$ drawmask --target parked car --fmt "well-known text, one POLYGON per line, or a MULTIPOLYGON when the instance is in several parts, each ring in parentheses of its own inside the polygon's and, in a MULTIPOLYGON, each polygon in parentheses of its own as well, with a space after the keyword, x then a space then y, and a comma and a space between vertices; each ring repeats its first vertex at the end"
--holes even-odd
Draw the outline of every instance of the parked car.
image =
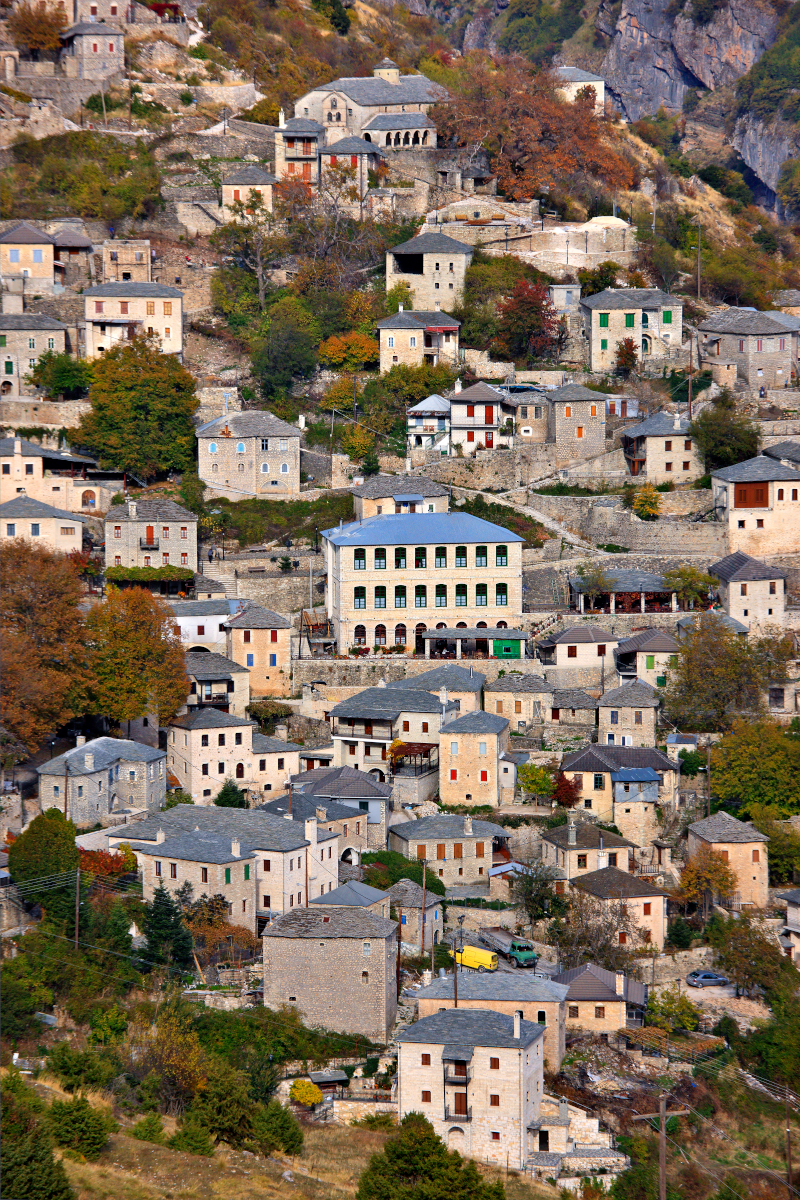
POLYGON ((483 973, 487 971, 496 971, 498 967, 498 959, 497 954, 475 947, 466 945, 461 949, 457 950, 454 957, 457 964, 483 973))
POLYGON ((702 988, 708 986, 723 986, 728 984, 728 979, 724 976, 712 971, 704 970, 695 970, 687 975, 686 980, 686 984, 691 987, 702 988))

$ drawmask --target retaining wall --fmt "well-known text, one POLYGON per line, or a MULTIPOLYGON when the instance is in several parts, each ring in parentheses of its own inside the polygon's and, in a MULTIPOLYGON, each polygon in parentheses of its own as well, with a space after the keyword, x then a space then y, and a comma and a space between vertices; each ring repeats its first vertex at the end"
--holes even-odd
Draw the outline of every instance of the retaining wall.
MULTIPOLYGON (((653 522, 642 521, 632 512, 624 508, 620 497, 572 497, 543 495, 531 492, 529 504, 545 515, 563 524, 565 528, 595 544, 615 543, 635 550, 660 554, 678 553, 687 554, 714 554, 719 557, 727 553, 727 534, 725 525, 660 519, 653 522)), ((665 510, 673 509, 685 513, 701 510, 708 505, 704 492, 662 493, 665 510)))
POLYGON ((5 399, 0 399, 0 425, 13 429, 22 426, 39 426, 55 430, 76 426, 81 417, 90 410, 90 402, 83 400, 65 401, 61 402, 30 399, 5 399))
POLYGON ((395 1102, 385 1101, 375 1101, 368 1098, 362 1100, 333 1098, 333 1119, 336 1123, 344 1125, 352 1125, 354 1121, 363 1119, 367 1114, 380 1113, 386 1113, 397 1114, 399 1108, 395 1102))

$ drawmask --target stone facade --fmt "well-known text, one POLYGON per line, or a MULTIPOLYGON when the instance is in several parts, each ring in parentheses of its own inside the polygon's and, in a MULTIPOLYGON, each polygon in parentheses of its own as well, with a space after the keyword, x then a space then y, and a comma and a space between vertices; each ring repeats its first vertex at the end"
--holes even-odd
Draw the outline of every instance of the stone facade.
POLYGON ((551 704, 554 688, 541 677, 514 672, 508 672, 504 677, 487 684, 484 690, 484 704, 486 711, 507 717, 512 728, 518 731, 545 721, 551 709, 551 704))
POLYGON ((266 412, 248 411, 219 417, 198 429, 198 472, 200 477, 217 495, 237 499, 244 497, 286 498, 300 493, 300 430, 266 412))
POLYGON ((100 284, 84 291, 85 311, 85 354, 87 359, 94 359, 117 343, 127 341, 136 333, 155 338, 162 351, 182 357, 183 349, 183 293, 179 289, 156 283, 121 282, 100 284))
MULTIPOLYGON (((613 918, 617 914, 631 922, 641 931, 645 943, 663 950, 667 931, 667 894, 644 879, 639 879, 618 868, 608 867, 576 877, 571 882, 572 889, 585 893, 591 898, 613 918)), ((619 944, 637 944, 636 938, 625 929, 619 929, 618 934, 619 944)))
POLYGON ((295 120, 311 119, 332 135, 331 140, 348 135, 360 137, 371 120, 381 114, 419 113, 422 117, 439 98, 440 89, 423 75, 403 76, 395 63, 386 58, 373 69, 373 77, 341 78, 315 88, 295 102, 295 120))
POLYGON ((454 368, 459 364, 459 322, 445 312, 417 310, 404 310, 402 305, 397 313, 381 319, 377 324, 379 343, 379 368, 382 375, 398 364, 417 366, 425 364, 433 366, 444 363, 454 368))
POLYGON ((186 655, 186 670, 190 683, 190 691, 185 708, 191 709, 201 706, 213 705, 236 716, 244 717, 250 700, 249 672, 221 654, 201 652, 186 655))
POLYGON ((192 794, 195 803, 210 805, 226 780, 233 779, 257 804, 267 792, 271 797, 287 790, 289 777, 299 771, 299 745, 260 735, 249 720, 209 706, 193 708, 184 716, 176 717, 171 724, 168 735, 169 767, 180 782, 182 788, 192 794))
POLYGON ((644 477, 647 482, 655 485, 668 482, 677 484, 692 481, 704 474, 705 466, 689 431, 689 420, 679 414, 673 414, 665 411, 655 414, 639 424, 625 428, 623 432, 623 446, 628 473, 634 477, 644 477))
POLYGON ((35 545, 42 545, 51 550, 66 554, 82 551, 83 545, 83 535, 86 518, 77 514, 55 508, 31 498, 24 494, 20 494, 0 505, 0 541, 5 542, 19 539, 35 545))
POLYGON ((62 54, 61 65, 67 77, 71 79, 100 81, 124 74, 125 67, 124 54, 124 39, 122 31, 114 25, 90 21, 77 24, 64 31, 61 36, 65 44, 62 54))
POLYGON ((655 746, 658 715, 660 700, 649 684, 636 682, 616 688, 600 697, 597 708, 598 718, 598 744, 609 745, 655 746))
POLYGON ((247 668, 250 674, 250 689, 253 699, 274 696, 289 696, 292 691, 292 626, 287 618, 256 605, 251 605, 242 612, 230 618, 226 623, 226 654, 235 662, 247 668))
POLYGON ((276 176, 264 170, 256 164, 247 164, 226 177, 222 183, 222 208, 225 220, 233 219, 231 205, 237 202, 248 202, 254 194, 260 197, 265 211, 272 212, 273 208, 272 190, 273 184, 277 181, 276 176))
POLYGON ((727 615, 747 626, 753 631, 771 626, 784 626, 786 578, 784 573, 778 566, 759 561, 739 552, 711 565, 708 572, 718 579, 718 594, 727 615))
POLYGON ((26 222, 20 222, 0 235, 0 283, 5 293, 14 280, 20 281, 22 294, 52 294, 54 282, 54 264, 55 242, 53 237, 26 222))
POLYGON ((500 844, 505 844, 508 836, 503 828, 492 823, 464 817, 442 815, 390 827, 388 833, 388 848, 403 854, 407 859, 426 860, 429 864, 429 869, 449 887, 488 882, 488 871, 492 864, 494 839, 501 839, 500 844))
POLYGON ((766 908, 768 901, 768 838, 761 834, 748 823, 741 822, 723 811, 689 826, 687 842, 687 853, 689 861, 703 845, 724 857, 737 878, 738 897, 743 905, 760 909, 766 908))
POLYGON ((440 732, 439 773, 439 792, 441 802, 446 805, 466 804, 499 806, 504 803, 513 803, 516 772, 513 762, 503 759, 508 746, 509 734, 509 719, 487 712, 476 712, 467 714, 443 726, 440 732))
POLYGON ((394 513, 436 512, 449 513, 449 490, 443 485, 421 477, 379 475, 355 483, 352 489, 356 519, 361 520, 368 517, 394 513))
POLYGON ((385 1043, 388 1039, 397 1009, 396 971, 397 937, 395 923, 360 909, 328 909, 322 905, 286 914, 265 929, 263 941, 264 975, 264 1004, 273 1010, 294 1005, 305 1023, 385 1043))
MULTIPOLYGON (((195 895, 222 895, 228 903, 228 917, 231 923, 256 931, 256 911, 255 852, 242 848, 238 838, 226 839, 222 836, 185 834, 167 837, 160 829, 154 846, 132 840, 131 844, 141 870, 144 902, 152 901, 154 892, 162 885, 173 893, 186 883, 191 883, 195 895)), ((135 840, 135 830, 130 836, 135 840)))
POLYGON ((2 363, 0 379, 0 396, 30 396, 36 394, 36 389, 26 378, 42 355, 48 351, 58 354, 65 354, 67 327, 54 318, 32 314, 0 314, 0 359, 2 363))
POLYGON ((465 275, 473 257, 473 247, 439 233, 424 232, 386 252, 386 286, 388 291, 399 284, 406 284, 411 291, 414 308, 433 311, 437 306, 449 309, 462 303, 465 275))
MULTIPOLYGON (((112 496, 121 490, 122 479, 98 477, 92 460, 45 449, 36 443, 20 438, 0 439, 0 503, 23 493, 31 498, 71 512, 93 513, 109 507, 112 496), (89 468, 93 473, 87 477, 89 468)), ((69 420, 69 409, 64 415, 69 420)))
POLYGON ((727 553, 739 551, 757 558, 774 555, 800 552, 800 472, 765 456, 760 456, 731 467, 719 469, 712 473, 714 514, 727 536, 727 553))
POLYGON ((148 497, 122 505, 115 505, 110 508, 105 520, 106 550, 105 566, 140 567, 178 566, 197 571, 197 515, 165 498, 148 497))
POLYGON ((781 388, 791 382, 792 366, 792 334, 787 328, 769 314, 731 308, 712 315, 701 323, 698 328, 703 337, 700 351, 702 366, 708 368, 720 360, 735 367, 738 378, 755 388, 781 388))
POLYGON ((431 695, 425 691, 383 687, 379 685, 360 692, 350 699, 343 700, 330 709, 330 720, 333 745, 333 765, 367 771, 383 782, 389 770, 389 747, 396 741, 426 745, 433 751, 427 764, 423 764, 423 771, 435 768, 441 725, 458 714, 455 703, 431 695))
POLYGON ((103 242, 102 249, 102 272, 103 282, 151 282, 151 247, 149 239, 110 239, 103 242))
POLYGON ((37 768, 40 801, 43 812, 52 807, 64 812, 77 825, 107 824, 123 818, 121 814, 144 810, 158 810, 164 807, 166 789, 166 753, 135 742, 102 737, 82 744, 37 768))
POLYGON ((611 823, 613 815, 614 793, 611 776, 621 770, 644 767, 650 767, 657 775, 657 802, 661 804, 676 804, 677 765, 656 749, 619 746, 599 745, 589 746, 565 757, 562 763, 562 769, 568 778, 577 780, 580 788, 579 805, 590 811, 596 819, 605 823, 611 823))
POLYGON ((629 854, 633 847, 626 839, 602 830, 591 824, 583 822, 576 825, 572 824, 545 832, 542 837, 542 862, 563 871, 568 879, 611 866, 625 871, 629 871, 629 854))
POLYGON ((680 349, 682 342, 682 304, 675 297, 655 289, 608 289, 581 300, 581 308, 584 318, 584 329, 589 349, 589 367, 592 372, 607 373, 615 368, 617 348, 621 342, 630 338, 635 344, 638 358, 645 366, 648 358, 661 359, 680 349))

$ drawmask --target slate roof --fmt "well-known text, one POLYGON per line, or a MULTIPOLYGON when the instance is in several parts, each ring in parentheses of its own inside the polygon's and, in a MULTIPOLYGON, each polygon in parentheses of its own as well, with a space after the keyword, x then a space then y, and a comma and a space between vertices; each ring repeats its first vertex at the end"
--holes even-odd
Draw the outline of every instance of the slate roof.
POLYGON ((672 634, 662 629, 656 628, 650 628, 620 641, 617 646, 617 654, 622 655, 634 652, 675 653, 679 650, 679 644, 672 634))
MULTIPOLYGON (((749 632, 749 627, 739 622, 725 613, 714 609, 713 616, 733 631, 739 634, 745 634, 749 632)), ((676 624, 676 628, 681 631, 687 630, 693 626, 697 616, 702 615, 695 612, 688 612, 679 618, 676 624)))
MULTIPOLYGON (((268 802, 260 806, 266 812, 285 818, 291 806, 291 815, 293 820, 299 823, 317 816, 317 808, 325 809, 325 819, 329 821, 350 820, 354 815, 354 809, 327 799, 306 796, 299 792, 293 791, 291 797, 285 795, 268 802)), ((294 775, 293 779, 299 778, 294 775)))
POLYGON ((423 75, 401 75, 399 82, 393 83, 380 77, 371 76, 363 77, 341 77, 325 85, 318 85, 312 91, 325 93, 340 92, 361 106, 370 107, 408 103, 435 103, 446 96, 445 89, 436 84, 423 75))
POLYGON ((386 719, 399 716, 401 712, 441 713, 442 705, 439 696, 434 696, 424 690, 392 688, 375 686, 369 688, 336 704, 331 710, 331 716, 349 718, 367 718, 386 719))
MULTIPOLYGON (((641 570, 631 569, 627 570, 608 571, 607 574, 612 586, 611 590, 616 593, 651 591, 664 591, 663 576, 641 570)), ((570 586, 577 592, 583 592, 586 586, 584 580, 579 576, 571 576, 569 580, 570 586)), ((616 636, 612 635, 610 640, 617 641, 616 636)))
POLYGON ((589 745, 564 757, 561 770, 605 773, 623 768, 644 767, 651 767, 659 772, 676 770, 676 764, 660 751, 649 747, 612 746, 589 745))
POLYGON ((777 567, 771 567, 764 562, 753 558, 741 551, 736 551, 708 567, 708 573, 726 582, 739 581, 749 581, 786 579, 786 573, 777 567))
POLYGON ((265 735, 258 732, 254 732, 252 740, 253 749, 254 753, 277 754, 298 751, 302 748, 299 744, 288 741, 285 741, 281 738, 265 735))
POLYGON ((230 836, 223 833, 215 833, 208 831, 190 831, 166 838, 162 843, 152 843, 130 842, 131 848, 138 852, 167 859, 224 864, 252 859, 255 855, 255 851, 240 842, 240 851, 238 855, 233 853, 230 836))
POLYGON ((57 229, 52 236, 55 244, 58 248, 81 249, 91 250, 93 246, 92 240, 84 234, 68 226, 62 226, 57 229))
POLYGON ((197 428, 196 436, 201 437, 221 436, 221 431, 227 427, 233 437, 300 437, 300 430, 266 411, 251 410, 244 412, 224 414, 197 428))
POLYGON ((132 740, 102 737, 91 740, 81 746, 77 746, 35 768, 39 775, 54 775, 64 777, 67 768, 70 776, 87 775, 106 769, 119 761, 142 762, 153 762, 167 757, 165 752, 132 740), (85 767, 85 753, 94 754, 94 767, 90 770, 85 767))
POLYGON ((555 686, 543 678, 533 674, 519 674, 511 673, 486 685, 485 693, 517 693, 548 694, 555 692, 555 686))
POLYGON ((254 727, 256 723, 248 719, 237 717, 232 714, 223 712, 212 707, 205 707, 196 709, 185 715, 174 717, 170 723, 170 726, 188 730, 205 729, 254 727))
POLYGON ((223 182, 228 185, 249 185, 254 186, 272 184, 277 183, 277 177, 273 174, 254 164, 250 164, 237 170, 225 178, 223 182))
POLYGON ((110 298, 116 297, 129 298, 183 298, 183 292, 179 289, 158 283, 129 281, 127 282, 111 282, 98 285, 85 289, 83 293, 84 297, 99 298, 105 297, 110 298))
MULTIPOLYGON (((257 849, 267 849, 282 852, 300 849, 309 844, 305 837, 303 825, 258 809, 237 809, 201 805, 178 805, 171 809, 155 814, 136 824, 109 828, 106 832, 115 842, 129 839, 134 835, 139 842, 149 841, 154 843, 159 830, 163 829, 167 837, 198 830, 228 838, 239 837, 242 844, 257 849)), ((332 841, 338 836, 318 826, 319 841, 332 841)))
POLYGON ((367 478, 364 483, 353 487, 351 491, 355 496, 372 499, 389 498, 398 495, 417 494, 427 498, 433 498, 449 495, 449 489, 438 482, 421 477, 395 476, 378 474, 367 478))
POLYGON ((55 238, 27 222, 22 221, 0 235, 0 244, 25 245, 55 244, 55 238))
POLYGON ((647 896, 666 896, 666 892, 656 887, 643 878, 637 878, 616 867, 607 867, 575 878, 571 881, 572 885, 600 899, 620 899, 647 896))
POLYGON ((460 328, 460 322, 445 312, 424 310, 403 310, 383 318, 376 323, 377 329, 424 329, 428 327, 455 329, 460 328))
POLYGON ((654 414, 638 424, 625 428, 622 435, 626 438, 655 437, 668 437, 673 436, 677 438, 687 435, 690 422, 685 416, 677 415, 678 426, 675 425, 676 415, 666 411, 662 411, 654 414))
POLYGON ((506 639, 512 641, 527 641, 531 636, 528 632, 512 628, 484 627, 452 627, 448 628, 428 630, 420 635, 424 640, 491 639, 506 639))
POLYGON ((600 829, 592 823, 587 821, 581 821, 574 824, 575 834, 575 843, 569 843, 569 826, 565 825, 545 831, 542 835, 543 839, 561 848, 598 849, 611 849, 633 847, 634 843, 616 834, 600 829))
POLYGON ((756 841, 766 842, 770 840, 767 836, 761 833, 750 823, 742 822, 722 810, 710 816, 692 823, 687 829, 704 841, 717 843, 721 842, 740 843, 748 843, 756 841))
POLYGON ((449 414, 451 410, 451 401, 435 393, 428 396, 426 399, 407 409, 407 415, 418 414, 416 415, 435 414, 449 414))
POLYGON ((68 327, 54 318, 42 314, 28 313, 9 313, 0 315, 0 330, 17 330, 21 331, 34 330, 64 330, 68 327))
POLYGON ((175 521, 198 522, 198 515, 167 498, 156 495, 139 498, 135 501, 136 515, 131 515, 130 504, 113 505, 109 508, 104 523, 113 525, 130 521, 138 523, 165 521, 175 521))
POLYGON ((485 402, 497 403, 506 399, 505 395, 497 388, 484 382, 480 381, 458 392, 452 391, 447 392, 447 398, 453 403, 471 404, 485 402))
POLYGON ((551 707, 555 708, 596 710, 598 706, 598 701, 579 688, 568 688, 566 689, 554 689, 551 707))
POLYGON ((5 518, 60 519, 68 519, 72 522, 86 524, 86 518, 78 514, 55 508, 25 495, 18 495, 0 505, 0 517, 5 518))
POLYGON ((231 611, 231 602, 235 605, 240 601, 232 601, 223 595, 219 600, 214 599, 195 601, 183 601, 170 603, 170 607, 175 617, 218 616, 227 618, 231 611))
MULTIPOLYGON (((96 465, 95 460, 89 457, 72 454, 66 454, 45 448, 40 445, 22 438, 2 437, 0 441, 0 458, 12 457, 15 452, 15 441, 19 440, 21 444, 21 452, 24 457, 37 457, 55 460, 68 465, 71 463, 96 465)), ((0 315, 0 321, 10 320, 14 314, 0 315)))
MULTIPOLYGON (((519 1000, 531 1003, 539 1001, 559 1003, 567 998, 568 989, 565 985, 536 975, 530 970, 521 971, 481 973, 475 972, 464 972, 459 974, 458 987, 460 998, 465 1000, 500 1001, 519 1000)), ((436 978, 428 985, 415 991, 416 999, 449 999, 453 997, 453 976, 449 975, 445 978, 436 978)), ((396 900, 395 907, 401 907, 396 900)))
POLYGON ((389 893, 375 888, 356 880, 346 882, 333 890, 321 896, 310 899, 309 903, 321 906, 346 907, 366 907, 381 900, 389 899, 389 893))
POLYGON ((389 252, 395 254, 461 254, 471 257, 474 252, 474 247, 456 240, 444 234, 436 232, 429 233, 425 232, 403 243, 390 247, 389 252))
POLYGON ((609 310, 614 309, 656 309, 665 307, 676 309, 682 309, 682 302, 676 297, 657 289, 613 289, 607 288, 602 292, 581 299, 580 304, 591 309, 609 310))
POLYGON ((618 641, 616 635, 609 630, 599 629, 587 626, 579 626, 569 628, 550 635, 537 644, 545 646, 564 644, 605 643, 618 641))
POLYGON ((432 693, 444 688, 454 692, 480 692, 485 683, 486 676, 474 670, 448 663, 433 668, 418 675, 411 676, 399 681, 387 682, 387 688, 400 688, 404 690, 424 690, 432 693))
POLYGON ((501 734, 508 726, 510 721, 502 716, 480 710, 467 713, 442 727, 440 735, 451 734, 501 734))
POLYGON ((472 819, 472 834, 465 833, 465 817, 453 814, 438 814, 391 827, 391 832, 404 840, 422 840, 436 838, 469 838, 484 839, 497 837, 508 838, 510 832, 503 827, 491 822, 472 819))
POLYGON ((800 904, 800 887, 786 892, 778 894, 778 898, 786 900, 789 903, 796 904, 800 904))
POLYGON ((322 156, 340 155, 376 155, 386 158, 385 153, 377 143, 355 136, 348 136, 332 144, 322 147, 320 151, 322 156))
POLYGON ((111 24, 104 21, 98 22, 80 22, 62 31, 60 36, 65 39, 78 35, 90 35, 94 36, 103 35, 109 33, 122 34, 122 30, 111 24))
POLYGON ((368 131, 385 131, 405 129, 434 128, 434 122, 423 112, 390 113, 379 114, 371 119, 363 128, 368 131))
POLYGON ((555 68, 555 74, 566 82, 589 83, 593 83, 604 82, 603 78, 594 74, 573 66, 560 66, 555 68))
POLYGON ((785 440, 763 448, 762 454, 771 458, 787 460, 800 464, 800 441, 785 440))
POLYGON ((762 454, 729 467, 714 469, 711 473, 713 478, 733 483, 741 482, 776 481, 800 481, 800 472, 792 468, 784 466, 772 458, 762 454))
POLYGON ((293 133, 325 133, 325 126, 312 119, 305 117, 301 118, 293 117, 286 120, 280 128, 280 132, 293 133))
POLYGON ((291 621, 284 616, 255 604, 252 604, 239 613, 232 616, 225 622, 228 629, 282 629, 291 628, 291 621))
POLYGON ((282 937, 287 938, 371 938, 388 939, 396 934, 397 926, 393 921, 361 908, 320 909, 308 907, 289 910, 264 929, 264 938, 282 937))
POLYGON ((656 690, 646 681, 636 680, 606 692, 597 700, 597 707, 610 708, 628 708, 641 709, 647 707, 658 708, 661 702, 656 690))
MULTIPOLYGON (((602 400, 604 409, 605 395, 578 384, 567 384, 551 391, 546 394, 546 399, 551 402, 556 401, 572 402, 574 403, 591 401, 599 404, 602 400)), ((526 396, 522 393, 518 398, 521 402, 525 402, 526 396)))
POLYGON ((514 1016, 485 1009, 457 1009, 453 1008, 422 1018, 398 1033, 398 1042, 442 1044, 446 1047, 460 1047, 468 1050, 474 1047, 484 1047, 517 1048, 530 1045, 544 1035, 544 1027, 524 1020, 520 1022, 520 1038, 514 1038, 514 1016))
POLYGON ((768 314, 770 319, 782 326, 784 329, 793 332, 800 330, 800 317, 779 311, 770 311, 768 314))
MULTIPOLYGON (((659 782, 659 773, 652 768, 646 767, 644 768, 623 768, 617 771, 611 773, 611 777, 612 783, 622 782, 623 783, 636 783, 659 782)), ((625 797, 625 802, 634 801, 639 798, 637 794, 633 794, 625 797)))
POLYGON ((247 668, 239 665, 222 654, 206 652, 187 652, 185 656, 186 673, 195 679, 210 680, 222 680, 227 679, 234 674, 249 674, 247 668))
POLYGON ((703 332, 742 334, 746 335, 777 334, 785 332, 785 326, 773 319, 771 314, 745 309, 729 308, 708 316, 698 325, 698 329, 703 332))
POLYGON ((554 977, 554 981, 566 985, 568 989, 567 1000, 608 1001, 624 998, 628 1004, 643 1006, 647 1003, 647 989, 644 985, 626 975, 623 984, 623 997, 618 996, 616 989, 616 973, 590 963, 562 972, 554 977))
POLYGON ((384 514, 323 531, 323 536, 334 545, 348 546, 452 544, 488 542, 500 543, 523 542, 523 538, 511 531, 488 521, 463 513, 424 513, 420 514, 384 514))
MULTIPOLYGON (((411 908, 422 909, 423 888, 417 883, 409 879, 400 879, 388 890, 392 906, 398 910, 411 908)), ((442 897, 426 889, 425 896, 425 909, 433 907, 442 902, 442 897)))
MULTIPOLYGON (((391 795, 392 786, 382 782, 366 772, 350 767, 322 767, 300 773, 292 777, 291 781, 294 789, 302 788, 302 795, 322 800, 327 798, 386 799, 391 795)), ((307 755, 315 757, 327 749, 307 750, 307 755)), ((353 810, 349 807, 348 811, 351 815, 353 810)))

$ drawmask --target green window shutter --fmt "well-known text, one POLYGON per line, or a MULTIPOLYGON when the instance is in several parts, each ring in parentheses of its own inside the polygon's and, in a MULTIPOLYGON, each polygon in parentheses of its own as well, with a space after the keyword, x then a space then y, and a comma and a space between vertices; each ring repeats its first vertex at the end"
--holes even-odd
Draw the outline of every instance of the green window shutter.
POLYGON ((250 875, 250 865, 245 863, 244 872, 244 879, 249 881, 250 875))
POLYGON ((604 351, 608 349, 608 340, 606 339, 601 339, 600 348, 604 351))
POLYGON ((625 328, 634 328, 635 318, 635 314, 631 313, 625 313, 625 328))
POLYGON ((672 324, 672 311, 667 310, 662 313, 662 324, 672 324))
POLYGON ((655 668, 655 659, 654 655, 646 655, 646 669, 651 670, 655 668))
POLYGON ((0 335, 0 348, 6 347, 7 343, 7 335, 0 335))
POLYGON ((657 676, 656 682, 656 686, 660 688, 666 687, 666 676, 662 675, 657 676))
POLYGON ((669 666, 673 669, 677 667, 678 659, 677 653, 670 656, 669 661, 669 666))
POLYGON ((4 369, 6 375, 13 375, 14 371, 14 365, 12 361, 6 361, 4 369))
POLYGON ((231 868, 226 866, 225 871, 225 883, 230 885, 231 879, 231 868))
POLYGON ((599 328, 609 328, 609 314, 600 312, 599 317, 599 328))

